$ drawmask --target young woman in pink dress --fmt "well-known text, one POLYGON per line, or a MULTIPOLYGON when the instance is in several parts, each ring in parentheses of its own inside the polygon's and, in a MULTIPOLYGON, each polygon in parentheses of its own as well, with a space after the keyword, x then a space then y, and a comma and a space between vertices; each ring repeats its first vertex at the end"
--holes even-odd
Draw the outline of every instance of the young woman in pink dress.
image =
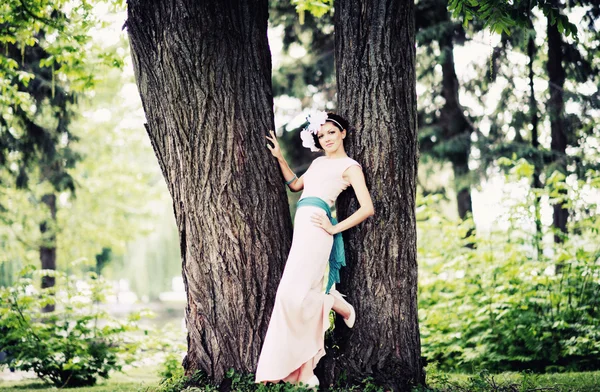
POLYGON ((292 171, 282 155, 279 144, 272 130, 267 138, 273 145, 267 145, 272 154, 278 161, 287 185, 294 192, 303 190, 294 219, 294 231, 292 245, 278 289, 269 325, 258 362, 255 382, 260 383, 285 381, 297 384, 302 383, 311 387, 318 387, 319 381, 313 371, 320 359, 325 355, 324 334, 329 327, 329 313, 332 309, 343 318, 348 327, 352 328, 356 317, 354 309, 331 285, 339 281, 339 268, 345 265, 341 232, 357 225, 374 214, 374 208, 360 164, 346 155, 343 142, 347 134, 348 122, 334 113, 314 112, 307 118, 309 125, 301 134, 303 145, 314 151, 324 150, 325 155, 315 159, 305 173, 299 179, 292 171), (351 185, 360 204, 359 209, 346 219, 338 223, 330 214, 339 193, 351 185), (325 271, 329 264, 329 274, 325 278, 325 271))

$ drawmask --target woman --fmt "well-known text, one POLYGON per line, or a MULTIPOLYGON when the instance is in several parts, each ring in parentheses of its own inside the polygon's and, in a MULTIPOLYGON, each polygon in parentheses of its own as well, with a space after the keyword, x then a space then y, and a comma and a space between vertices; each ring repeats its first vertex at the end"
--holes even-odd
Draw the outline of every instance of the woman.
POLYGON ((331 286, 339 280, 339 268, 344 265, 343 248, 341 232, 355 226, 374 214, 374 209, 360 164, 346 155, 343 142, 347 134, 348 122, 334 113, 316 112, 308 116, 309 125, 301 134, 303 145, 314 151, 324 150, 325 155, 315 159, 306 172, 299 179, 292 171, 283 157, 277 139, 272 130, 267 138, 273 145, 266 145, 278 161, 287 185, 294 192, 303 190, 295 216, 293 241, 276 297, 274 307, 256 371, 256 383, 276 382, 281 381, 306 384, 316 388, 320 384, 313 371, 321 357, 325 354, 324 345, 324 334, 329 326, 329 313, 331 309, 343 317, 346 324, 352 329, 355 319, 355 309, 331 286), (348 186, 352 186, 361 207, 353 214, 339 223, 331 217, 330 208, 334 205, 338 195, 348 186), (324 288, 325 272, 328 263, 330 268, 325 293, 324 288))

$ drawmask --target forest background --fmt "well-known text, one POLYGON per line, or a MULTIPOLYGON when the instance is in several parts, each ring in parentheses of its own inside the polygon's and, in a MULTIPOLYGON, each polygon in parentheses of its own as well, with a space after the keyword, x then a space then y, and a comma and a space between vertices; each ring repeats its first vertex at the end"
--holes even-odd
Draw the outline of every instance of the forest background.
MULTIPOLYGON (((600 7, 592 2, 555 3, 559 10, 576 27, 576 31, 543 9, 532 8, 525 24, 501 18, 484 27, 485 18, 473 18, 456 3, 430 0, 416 2, 418 132, 420 152, 417 198, 419 285, 419 318, 422 352, 428 364, 442 371, 471 373, 477 370, 555 372, 598 370, 600 355, 599 316, 600 248, 598 244, 600 116, 600 7)), ((144 126, 144 115, 134 78, 125 24, 125 3, 7 2, 2 6, 0 143, 0 287, 24 287, 22 275, 32 284, 55 288, 62 278, 80 288, 89 273, 113 287, 103 310, 117 317, 149 306, 160 316, 143 328, 179 330, 185 304, 178 237, 170 197, 144 126), (32 273, 29 266, 59 271, 55 274, 32 273)), ((269 20, 269 41, 273 58, 274 121, 292 167, 300 175, 314 157, 300 147, 299 132, 310 109, 337 110, 332 11, 325 6, 323 14, 285 2, 271 2, 269 20)), ((287 194, 291 207, 299 195, 287 194)), ((51 301, 42 304, 46 311, 54 309, 51 301)))

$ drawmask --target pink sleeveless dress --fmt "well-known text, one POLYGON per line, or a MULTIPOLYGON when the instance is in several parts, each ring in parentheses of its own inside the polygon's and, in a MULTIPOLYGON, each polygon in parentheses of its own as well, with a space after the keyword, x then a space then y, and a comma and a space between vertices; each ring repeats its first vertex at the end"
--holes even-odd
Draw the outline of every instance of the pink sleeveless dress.
MULTIPOLYGON (((292 244, 276 296, 272 314, 257 366, 255 382, 269 381, 273 382, 284 381, 294 383, 307 380, 303 377, 307 368, 314 369, 321 358, 325 355, 324 342, 324 333, 329 327, 329 313, 334 302, 332 296, 325 294, 324 286, 326 269, 333 242, 333 236, 311 223, 311 216, 315 213, 326 214, 323 209, 311 206, 302 206, 296 211, 292 244)), ((320 157, 315 159, 304 175, 304 188, 301 199, 309 196, 322 198, 332 209, 339 194, 350 185, 342 176, 345 170, 354 165, 361 165, 349 157, 333 159, 325 157, 320 157)))

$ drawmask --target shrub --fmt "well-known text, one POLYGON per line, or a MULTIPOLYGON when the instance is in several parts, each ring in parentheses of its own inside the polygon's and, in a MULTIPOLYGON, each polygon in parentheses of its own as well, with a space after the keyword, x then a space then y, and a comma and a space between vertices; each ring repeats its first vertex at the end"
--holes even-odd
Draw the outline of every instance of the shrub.
MULTIPOLYGON (((582 206, 583 213, 571 204, 573 216, 578 218, 570 223, 569 234, 561 244, 554 244, 552 227, 544 226, 544 252, 539 255, 531 228, 535 211, 533 206, 536 195, 553 202, 567 193, 569 200, 583 201, 576 192, 586 190, 585 182, 578 183, 574 188, 555 175, 546 181, 552 185, 547 189, 538 191, 529 189, 524 198, 510 206, 507 213, 498 220, 506 229, 466 237, 473 225, 473 220, 455 223, 434 210, 437 200, 429 197, 421 200, 419 231, 419 261, 420 267, 419 314, 423 352, 430 362, 436 362, 442 370, 472 372, 483 367, 493 372, 509 370, 566 371, 600 369, 600 252, 596 242, 600 223, 593 211, 596 206, 582 206)), ((518 169, 514 173, 531 171, 518 169)))
POLYGON ((208 377, 202 371, 196 371, 191 377, 185 376, 183 368, 182 366, 175 367, 175 362, 174 357, 169 356, 163 365, 163 370, 161 370, 161 375, 165 376, 170 373, 170 376, 162 379, 159 386, 155 389, 151 390, 155 392, 215 392, 219 390, 218 388, 211 384, 208 377))
MULTIPOLYGON (((300 385, 296 385, 289 383, 270 384, 266 385, 254 383, 254 374, 250 373, 240 373, 231 368, 227 373, 225 379, 220 387, 214 385, 206 375, 200 371, 196 371, 193 376, 189 377, 185 376, 181 366, 175 368, 175 362, 180 362, 174 357, 168 357, 162 367, 161 374, 172 373, 171 377, 162 380, 159 387, 152 392, 177 392, 181 391, 190 392, 215 392, 221 390, 226 390, 238 392, 308 392, 313 390, 300 385)), ((330 392, 383 392, 384 388, 376 386, 371 378, 367 378, 358 385, 351 386, 345 385, 341 385, 325 389, 330 392)))
POLYGON ((37 271, 31 266, 22 271, 19 280, 12 286, 0 289, 0 301, 4 304, 0 311, 0 350, 8 354, 1 365, 8 365, 19 370, 35 372, 41 379, 58 387, 93 386, 99 377, 108 378, 110 371, 121 370, 122 365, 132 362, 137 343, 126 338, 126 333, 137 329, 135 321, 139 320, 140 314, 132 314, 129 321, 117 321, 99 308, 107 293, 107 286, 104 280, 92 272, 84 280, 58 272, 45 270, 37 271), (34 281, 38 281, 42 275, 53 275, 56 279, 56 286, 41 290, 35 288, 34 281), (44 313, 41 309, 47 305, 55 305, 55 311, 44 313))
POLYGON ((174 353, 169 353, 166 357, 159 372, 159 376, 161 377, 162 383, 170 379, 183 376, 183 368, 181 364, 181 360, 178 355, 174 353))

